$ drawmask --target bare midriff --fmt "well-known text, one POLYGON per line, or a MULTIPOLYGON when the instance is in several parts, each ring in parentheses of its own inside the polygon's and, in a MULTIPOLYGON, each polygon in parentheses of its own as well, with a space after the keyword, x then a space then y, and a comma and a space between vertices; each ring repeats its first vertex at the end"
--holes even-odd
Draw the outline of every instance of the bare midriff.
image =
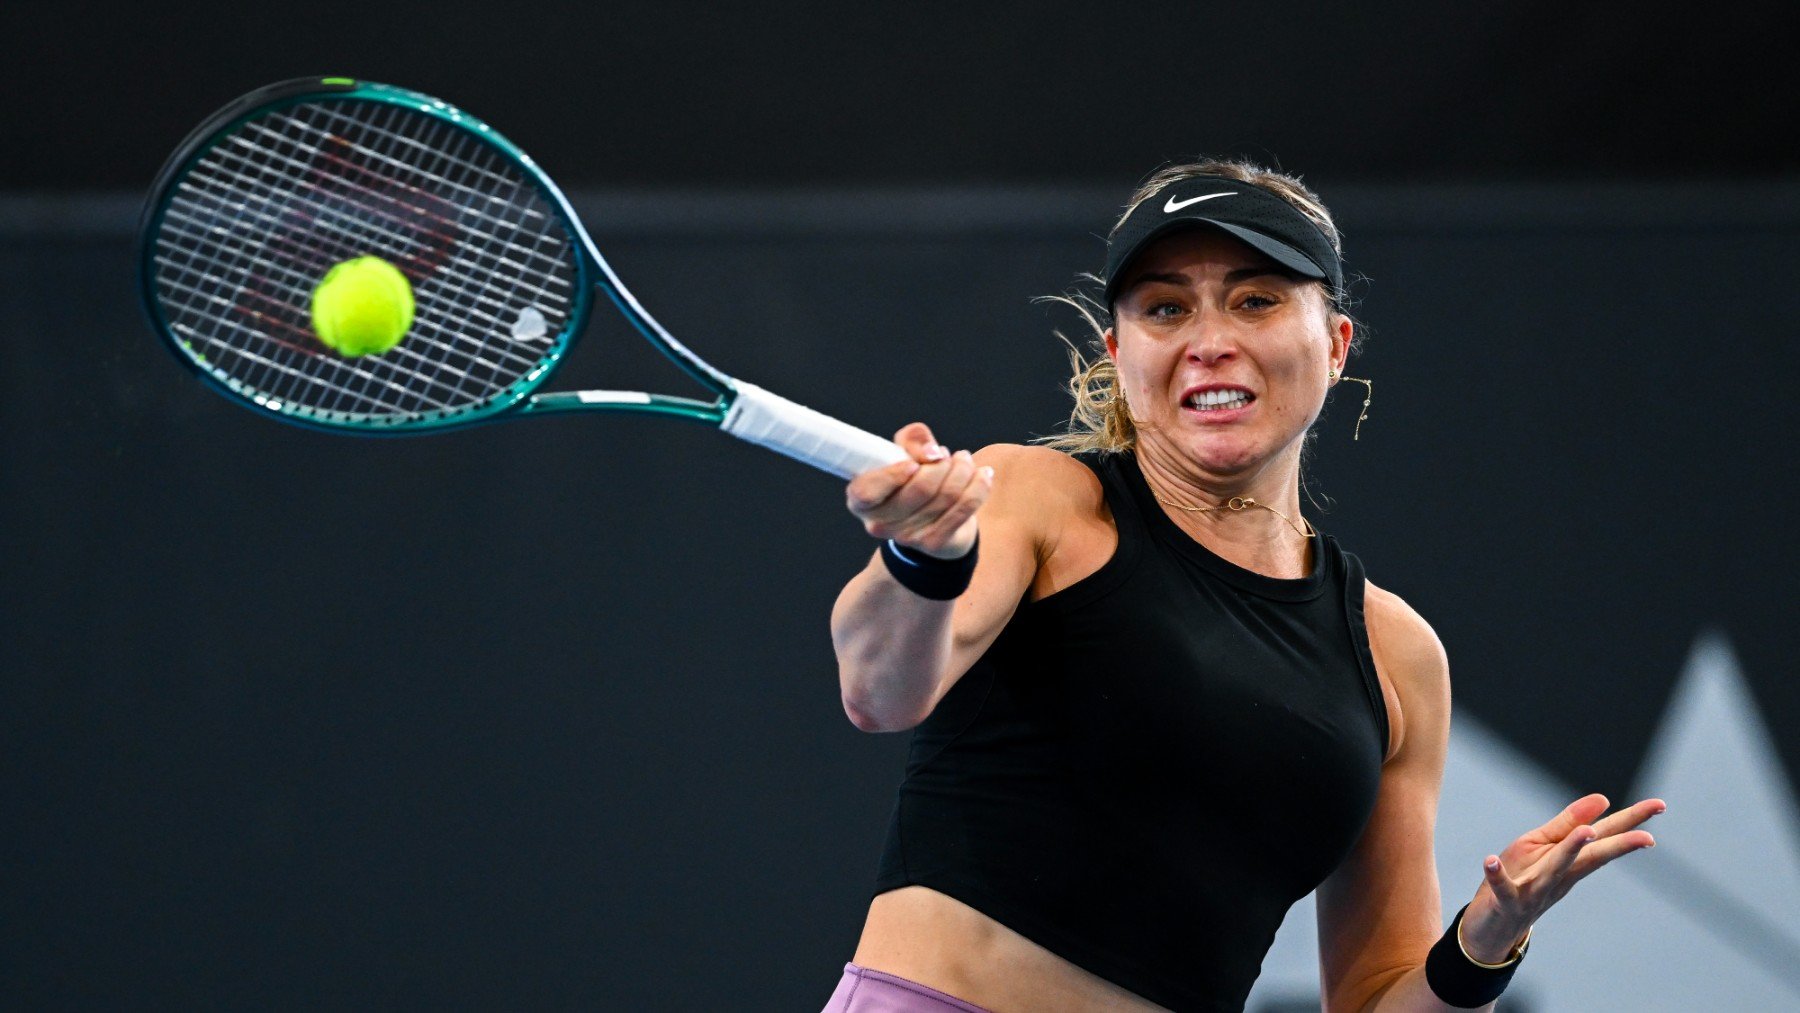
POLYGON ((1150 1013, 1164 1008, 1073 964, 973 908, 935 890, 914 885, 882 893, 873 899, 853 961, 860 966, 901 976, 997 1013, 1119 1013, 1150 1013))

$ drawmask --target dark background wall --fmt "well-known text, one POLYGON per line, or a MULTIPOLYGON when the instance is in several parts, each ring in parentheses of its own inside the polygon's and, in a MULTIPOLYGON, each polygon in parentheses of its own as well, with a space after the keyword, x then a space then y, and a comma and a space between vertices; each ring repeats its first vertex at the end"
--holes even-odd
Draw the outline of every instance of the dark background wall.
MULTIPOLYGON (((0 189, 0 563, 6 578, 1 973, 29 1006, 498 1005, 780 1010, 818 1008, 854 945, 905 739, 856 733, 840 712, 825 621, 833 597, 870 549, 832 480, 703 428, 569 417, 398 442, 335 438, 264 422, 207 393, 158 348, 133 305, 130 241, 135 194, 189 125, 240 91, 286 75, 337 70, 435 91, 494 122, 570 184, 600 243, 646 306, 722 368, 881 432, 922 417, 959 448, 1050 432, 1066 412, 1057 329, 1075 322, 1030 302, 1096 265, 1109 214, 1147 168, 1201 150, 1277 156, 1320 188, 1344 224, 1374 333, 1357 368, 1378 387, 1360 442, 1347 403, 1322 425, 1315 478, 1337 506, 1312 516, 1433 621, 1450 650, 1459 706, 1578 789, 1624 797, 1691 642, 1705 628, 1730 636, 1771 728, 1800 722, 1792 649, 1791 429, 1800 203, 1779 37, 1751 11, 1676 26, 1521 4, 1480 15, 1180 6, 1103 19, 1075 5, 913 6, 745 14, 702 7, 360 10, 361 38, 335 32, 329 9, 147 13, 98 5, 24 17, 0 189)), ((621 324, 602 318, 557 383, 685 389, 621 324)), ((1777 733, 1787 776, 1800 772, 1800 741, 1777 733)))
POLYGON ((114 0, 76 0, 9 11, 8 143, 0 147, 0 185, 28 188, 137 187, 203 112, 264 82, 309 74, 343 74, 401 83, 466 107, 510 134, 565 183, 606 185, 774 185, 1024 181, 1129 183, 1158 162, 1203 151, 1252 153, 1334 181, 1773 175, 1795 171, 1793 38, 1777 4, 1727 4, 1711 9, 1528 2, 1497 4, 1178 4, 1010 3, 730 4, 367 3, 127 5, 114 0))

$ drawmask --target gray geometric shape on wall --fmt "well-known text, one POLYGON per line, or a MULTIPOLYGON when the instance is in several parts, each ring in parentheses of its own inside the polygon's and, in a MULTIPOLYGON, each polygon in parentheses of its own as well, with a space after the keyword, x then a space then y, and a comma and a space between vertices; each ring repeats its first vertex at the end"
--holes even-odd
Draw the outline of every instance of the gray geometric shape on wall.
MULTIPOLYGON (((1665 799, 1671 810, 1650 823, 1658 848, 1625 856, 1577 885, 1535 928, 1532 951, 1498 1008, 1543 1013, 1614 1009, 1675 1010, 1800 1010, 1800 808, 1727 640, 1709 632, 1698 638, 1629 798, 1611 798, 1614 807, 1651 796, 1665 799)), ((1480 885, 1480 861, 1589 791, 1564 784, 1474 719, 1455 714, 1435 840, 1445 925, 1480 885)), ((1246 1009, 1260 1012, 1319 1002, 1315 899, 1297 902, 1278 934, 1246 1009)))

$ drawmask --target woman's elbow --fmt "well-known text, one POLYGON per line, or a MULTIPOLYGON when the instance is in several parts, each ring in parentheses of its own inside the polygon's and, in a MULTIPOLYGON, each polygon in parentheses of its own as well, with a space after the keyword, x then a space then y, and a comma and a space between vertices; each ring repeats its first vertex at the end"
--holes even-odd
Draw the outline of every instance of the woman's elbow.
POLYGON ((929 711, 917 713, 893 706, 880 707, 859 694, 844 692, 841 696, 842 705, 849 720, 858 730, 871 733, 898 732, 912 729, 923 721, 929 711))

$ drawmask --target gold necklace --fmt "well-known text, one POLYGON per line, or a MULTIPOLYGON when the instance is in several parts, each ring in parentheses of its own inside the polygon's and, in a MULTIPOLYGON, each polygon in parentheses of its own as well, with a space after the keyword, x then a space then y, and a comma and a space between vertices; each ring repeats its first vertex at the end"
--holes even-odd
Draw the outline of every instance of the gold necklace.
POLYGON ((1208 507, 1192 506, 1168 500, 1159 494, 1155 494, 1158 501, 1181 510, 1192 513, 1203 513, 1226 509, 1235 512, 1239 512, 1251 507, 1257 507, 1268 511, 1283 519, 1302 537, 1310 540, 1316 535, 1316 531, 1302 514, 1300 520, 1307 525, 1304 531, 1284 513, 1257 501, 1251 497, 1233 497, 1224 504, 1208 507))

